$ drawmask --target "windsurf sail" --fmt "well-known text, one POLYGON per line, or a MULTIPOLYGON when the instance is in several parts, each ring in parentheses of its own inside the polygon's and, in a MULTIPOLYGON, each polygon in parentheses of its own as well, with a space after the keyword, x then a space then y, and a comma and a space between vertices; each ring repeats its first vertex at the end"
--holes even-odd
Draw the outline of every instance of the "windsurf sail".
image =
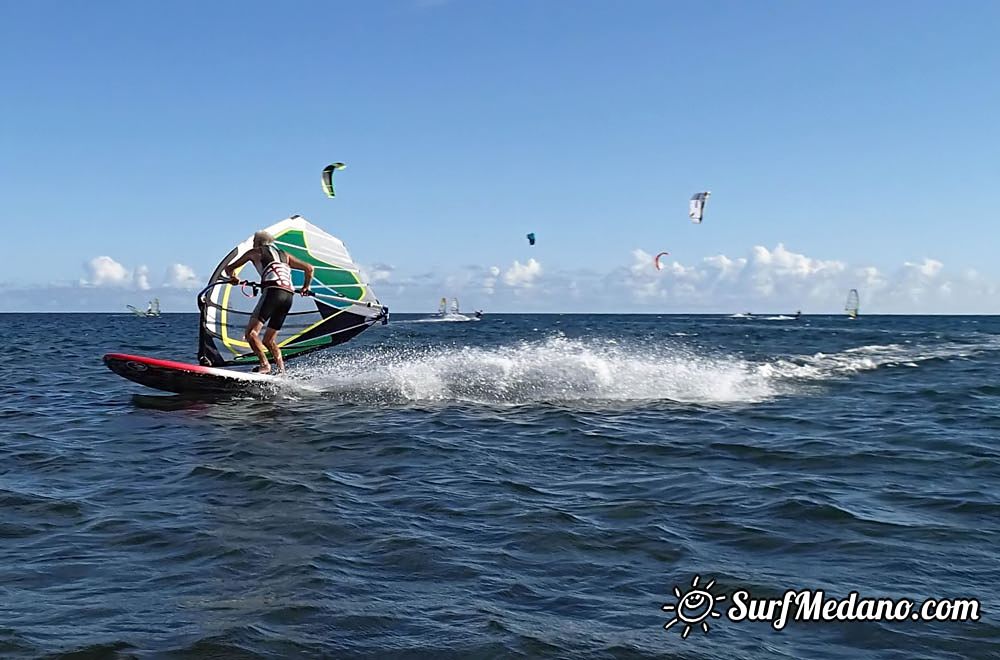
POLYGON ((459 302, 457 298, 452 298, 452 304, 450 309, 450 313, 456 315, 460 314, 459 307, 459 302))
POLYGON ((442 297, 439 303, 438 311, 438 315, 443 316, 447 313, 447 307, 448 303, 446 297, 442 297))
POLYGON ((127 309, 132 312, 135 316, 146 317, 159 317, 161 313, 160 310, 158 298, 151 301, 148 301, 146 310, 142 310, 131 305, 126 305, 127 309))
POLYGON ((700 224, 703 219, 705 207, 708 199, 711 193, 707 191, 695 193, 691 198, 689 204, 689 217, 691 218, 692 222, 700 224))
POLYGON ((341 162, 337 162, 329 165, 322 171, 321 179, 324 192, 327 196, 331 198, 335 197, 335 193, 333 181, 333 176, 335 171, 344 169, 347 166, 341 162))
POLYGON ((845 306, 845 310, 850 318, 857 318, 859 310, 859 295, 857 289, 851 289, 848 294, 845 306))
MULTIPOLYGON (((295 295, 294 302, 279 336, 279 345, 285 360, 346 342, 379 321, 387 322, 388 308, 380 303, 371 289, 362 279, 358 268, 340 240, 296 215, 268 227, 266 231, 275 237, 275 246, 315 267, 310 297, 295 295)), ((251 235, 236 246, 222 259, 198 297, 200 317, 199 363, 209 366, 251 365, 258 362, 244 336, 245 328, 258 301, 253 283, 233 285, 221 278, 223 270, 254 246, 251 235)), ((256 279, 257 273, 249 262, 235 273, 244 283, 256 279)), ((296 289, 304 285, 304 272, 292 270, 292 282, 296 289)))

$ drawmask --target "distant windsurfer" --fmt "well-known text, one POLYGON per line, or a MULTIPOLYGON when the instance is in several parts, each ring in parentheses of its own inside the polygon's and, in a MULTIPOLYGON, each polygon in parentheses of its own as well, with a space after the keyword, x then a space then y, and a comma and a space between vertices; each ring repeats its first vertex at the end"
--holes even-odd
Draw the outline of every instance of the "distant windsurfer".
POLYGON ((314 270, 313 266, 275 247, 275 238, 265 231, 257 231, 253 238, 253 247, 223 270, 222 277, 227 278, 231 284, 239 284, 240 280, 233 274, 248 262, 252 262, 260 276, 262 295, 253 312, 246 329, 246 339, 260 363, 259 372, 265 374, 272 371, 265 352, 265 348, 271 353, 279 373, 284 372, 284 362, 276 338, 293 303, 294 290, 291 274, 292 267, 305 272, 304 285, 301 290, 301 295, 309 295, 314 270), (259 335, 265 321, 268 326, 262 341, 259 335))

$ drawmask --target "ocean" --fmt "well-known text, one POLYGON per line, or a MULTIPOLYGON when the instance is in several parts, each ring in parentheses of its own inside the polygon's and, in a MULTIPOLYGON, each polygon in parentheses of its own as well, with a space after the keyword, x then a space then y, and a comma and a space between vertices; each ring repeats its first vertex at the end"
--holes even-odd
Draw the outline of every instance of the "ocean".
POLYGON ((5 314, 0 327, 8 343, 0 369, 0 646, 2 658, 844 658, 1000 658, 1000 382, 1000 317, 887 316, 736 319, 724 316, 488 315, 479 322, 435 322, 404 314, 338 348, 290 363, 289 382, 264 400, 190 401, 141 387, 108 371, 100 360, 105 352, 124 352, 191 361, 196 347, 196 315, 178 314, 149 319, 109 314, 5 314), (783 625, 728 616, 740 592, 764 600, 820 590, 831 599, 932 599, 974 600, 978 615, 967 620, 790 620, 783 625), (675 616, 693 585, 719 599, 712 612, 675 616))

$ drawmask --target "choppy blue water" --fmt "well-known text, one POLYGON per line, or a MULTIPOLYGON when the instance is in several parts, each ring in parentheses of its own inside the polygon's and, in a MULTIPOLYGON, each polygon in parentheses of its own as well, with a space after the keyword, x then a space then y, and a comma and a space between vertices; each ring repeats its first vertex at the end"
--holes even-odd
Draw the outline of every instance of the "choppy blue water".
POLYGON ((99 658, 413 657, 1000 658, 1000 458, 1000 318, 987 317, 809 317, 799 322, 675 316, 495 316, 469 323, 427 323, 400 317, 330 354, 304 358, 276 399, 194 403, 146 390, 105 370, 99 357, 111 350, 190 360, 194 350, 196 316, 140 319, 122 315, 0 315, 0 332, 15 346, 0 366, 0 658, 72 655, 99 658), (779 598, 788 589, 823 589, 836 596, 981 599, 981 621, 958 623, 793 622, 778 632, 765 623, 712 619, 710 632, 663 630, 675 585, 685 588, 696 575, 717 581, 714 594, 747 589, 756 597, 779 598))

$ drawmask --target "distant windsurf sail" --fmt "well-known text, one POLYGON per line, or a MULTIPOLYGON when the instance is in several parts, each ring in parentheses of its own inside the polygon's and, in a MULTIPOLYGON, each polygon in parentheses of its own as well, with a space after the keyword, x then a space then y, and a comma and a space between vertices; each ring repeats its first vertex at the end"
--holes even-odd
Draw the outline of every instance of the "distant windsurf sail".
POLYGON ((457 298, 453 298, 451 307, 449 311, 452 314, 458 315, 460 312, 459 302, 457 298))
POLYGON ((442 297, 439 303, 438 311, 438 315, 443 316, 447 313, 447 308, 448 302, 446 297, 442 297))
POLYGON ((689 204, 689 217, 691 218, 692 222, 700 224, 702 222, 707 201, 711 193, 707 191, 695 193, 691 198, 689 204))
POLYGON ((851 289, 848 294, 845 306, 845 310, 850 318, 857 318, 859 310, 859 295, 857 289, 851 289))
POLYGON ((146 310, 141 310, 131 305, 126 305, 127 309, 133 313, 133 315, 143 317, 158 317, 161 315, 160 306, 158 298, 154 298, 153 300, 148 302, 146 310))
MULTIPOLYGON (((346 342, 380 320, 384 322, 388 316, 388 309, 380 303, 371 289, 362 279, 358 268, 340 240, 298 216, 292 216, 265 229, 275 238, 276 247, 315 267, 309 298, 297 295, 279 336, 279 343, 285 360, 346 342)), ((253 239, 251 235, 233 248, 217 266, 206 287, 199 295, 200 322, 199 363, 210 366, 231 366, 258 362, 244 336, 245 328, 258 301, 257 288, 251 284, 233 285, 221 279, 223 270, 253 247, 253 239)), ((256 280, 257 272, 248 262, 234 274, 243 281, 256 280)), ((292 283, 297 290, 304 285, 304 272, 292 270, 292 283)))

